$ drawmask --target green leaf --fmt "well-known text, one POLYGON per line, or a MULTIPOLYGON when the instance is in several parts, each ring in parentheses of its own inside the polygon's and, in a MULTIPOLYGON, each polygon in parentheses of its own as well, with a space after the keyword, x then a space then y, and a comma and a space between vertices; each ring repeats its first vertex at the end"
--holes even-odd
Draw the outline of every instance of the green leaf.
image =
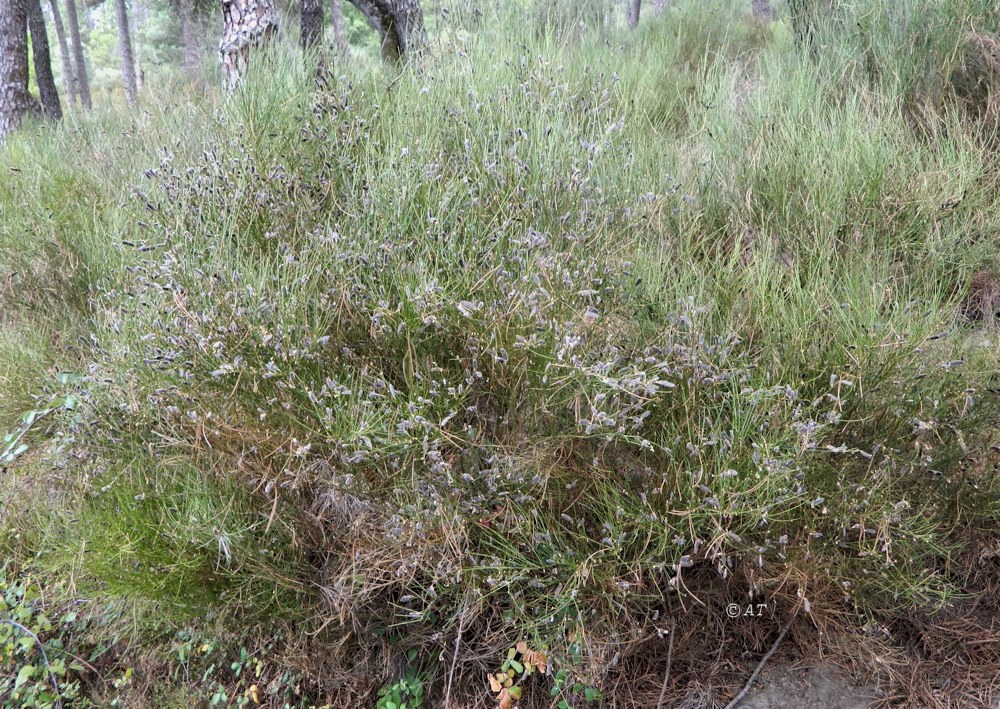
POLYGON ((22 443, 16 448, 12 451, 5 453, 3 457, 4 461, 7 462, 13 461, 14 459, 22 454, 28 450, 28 445, 22 443))
POLYGON ((524 666, 519 662, 515 660, 511 660, 511 666, 516 672, 520 674, 524 672, 524 666))
POLYGON ((406 351, 405 351, 402 363, 404 377, 408 390, 411 391, 414 389, 415 381, 415 362, 416 356, 414 346, 408 332, 407 334, 406 351))
POLYGON ((15 689, 25 684, 30 679, 33 677, 36 670, 35 666, 29 664, 22 667, 18 674, 14 685, 15 689))

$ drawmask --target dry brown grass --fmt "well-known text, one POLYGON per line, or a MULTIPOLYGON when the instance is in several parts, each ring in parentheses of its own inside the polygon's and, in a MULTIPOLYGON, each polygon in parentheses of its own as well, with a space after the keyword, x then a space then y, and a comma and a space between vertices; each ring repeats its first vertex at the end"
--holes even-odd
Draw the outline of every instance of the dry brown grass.
POLYGON ((970 282, 968 291, 961 304, 961 312, 965 317, 974 322, 980 322, 987 325, 995 325, 1000 311, 1000 280, 993 271, 984 269, 975 273, 970 282))
POLYGON ((951 74, 951 83, 963 107, 971 118, 989 123, 995 123, 1000 117, 1000 37, 992 33, 972 30, 965 34, 958 65, 951 74))

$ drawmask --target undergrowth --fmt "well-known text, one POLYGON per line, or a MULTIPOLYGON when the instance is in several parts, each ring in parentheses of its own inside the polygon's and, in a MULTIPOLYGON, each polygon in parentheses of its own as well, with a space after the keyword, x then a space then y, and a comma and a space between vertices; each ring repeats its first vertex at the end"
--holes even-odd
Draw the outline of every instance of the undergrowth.
MULTIPOLYGON (((796 46, 783 24, 761 28, 724 3, 679 2, 630 36, 604 28, 592 35, 521 22, 510 8, 477 20, 477 35, 458 30, 417 70, 388 78, 379 67, 357 67, 321 91, 291 49, 256 58, 247 84, 233 96, 131 115, 106 113, 21 132, 2 149, 0 170, 21 176, 0 184, 0 421, 8 438, 1 535, 17 614, 50 652, 46 676, 31 644, 4 633, 17 650, 1 662, 32 668, 7 706, 42 706, 52 678, 66 700, 157 706, 445 706, 599 706, 724 702, 743 680, 724 663, 704 661, 720 647, 738 662, 762 653, 793 614, 792 639, 805 652, 861 636, 875 649, 897 627, 983 593, 968 569, 998 517, 997 479, 977 468, 996 431, 995 331, 960 314, 971 277, 996 270, 996 159, 973 93, 952 85, 972 28, 995 32, 986 4, 963 0, 917 24, 918 1, 903 11, 861 0, 844 5, 815 32, 816 48, 796 46), (40 585, 53 608, 77 608, 55 625, 25 589, 40 585), (762 604, 766 618, 727 618, 730 604, 762 604), (87 634, 64 630, 86 616, 87 634)), ((904 676, 881 665, 880 682, 898 688, 904 676)))

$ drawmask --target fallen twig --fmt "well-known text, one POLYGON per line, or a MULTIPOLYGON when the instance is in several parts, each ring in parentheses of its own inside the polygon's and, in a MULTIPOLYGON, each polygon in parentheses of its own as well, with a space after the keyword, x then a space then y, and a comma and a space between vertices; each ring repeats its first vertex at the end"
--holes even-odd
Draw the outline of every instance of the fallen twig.
POLYGON ((670 676, 674 638, 676 628, 676 624, 673 615, 671 615, 670 622, 667 661, 667 666, 661 689, 657 706, 657 709, 663 709, 664 705, 664 701, 669 682, 670 676))
POLYGON ((451 709, 451 695, 453 678, 455 671, 459 654, 466 612, 468 607, 468 603, 463 603, 463 607, 460 615, 458 631, 454 642, 455 648, 448 676, 444 708, 451 709))
POLYGON ((43 660, 54 690, 54 706, 62 709, 62 704, 58 685, 54 674, 51 668, 43 645, 39 638, 30 629, 11 619, 3 618, 0 622, 10 625, 11 627, 24 633, 31 637, 37 645, 41 653, 43 660))
POLYGON ((774 653, 786 634, 797 616, 797 610, 782 629, 777 638, 771 647, 761 660, 740 692, 726 705, 724 709, 734 709, 744 698, 752 688, 755 681, 765 665, 774 653))

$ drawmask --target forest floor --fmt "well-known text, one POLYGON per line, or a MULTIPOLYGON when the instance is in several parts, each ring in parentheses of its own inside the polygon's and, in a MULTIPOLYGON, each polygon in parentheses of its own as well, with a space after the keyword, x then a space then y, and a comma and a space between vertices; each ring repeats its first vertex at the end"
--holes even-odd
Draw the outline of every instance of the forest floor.
POLYGON ((833 666, 801 666, 777 663, 762 672, 758 687, 751 691, 735 709, 868 709, 880 695, 874 687, 859 686, 847 676, 833 666))
POLYGON ((59 125, 28 124, 0 148, 0 621, 0 696, 18 709, 43 705, 152 707, 517 707, 527 709, 725 705, 776 641, 782 642, 746 706, 859 707, 872 686, 883 708, 985 707, 1000 675, 1000 176, 996 117, 1000 114, 1000 19, 993 0, 863 0, 832 4, 807 52, 782 22, 759 23, 744 2, 679 0, 633 33, 579 16, 526 21, 521 2, 458 3, 417 70, 356 61, 318 88, 313 61, 287 40, 254 55, 247 78, 233 93, 189 97, 171 85, 146 86, 140 111, 113 105, 71 114, 59 125), (764 617, 727 616, 728 605, 766 599, 764 617))

